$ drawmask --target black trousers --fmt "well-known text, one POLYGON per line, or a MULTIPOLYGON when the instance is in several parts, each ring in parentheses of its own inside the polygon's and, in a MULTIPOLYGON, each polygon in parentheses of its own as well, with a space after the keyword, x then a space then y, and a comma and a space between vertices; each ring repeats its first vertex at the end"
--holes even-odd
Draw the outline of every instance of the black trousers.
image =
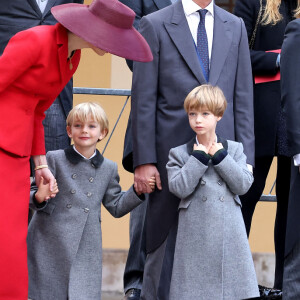
MULTIPOLYGON (((287 216, 290 183, 291 159, 284 156, 277 156, 277 163, 276 191, 277 201, 277 207, 274 232, 274 239, 276 260, 275 275, 274 287, 278 289, 282 289, 284 258, 285 239, 287 216)), ((242 211, 246 228, 247 234, 249 236, 253 214, 257 203, 264 190, 266 179, 274 156, 266 156, 264 157, 257 157, 255 160, 255 167, 253 172, 254 178, 254 182, 247 194, 240 197, 242 204, 242 211)))

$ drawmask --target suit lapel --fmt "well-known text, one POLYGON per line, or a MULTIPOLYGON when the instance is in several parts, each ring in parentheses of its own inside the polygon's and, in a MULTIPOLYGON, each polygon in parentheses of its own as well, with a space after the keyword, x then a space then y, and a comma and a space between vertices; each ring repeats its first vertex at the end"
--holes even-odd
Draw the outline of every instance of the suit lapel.
POLYGON ((172 3, 171 0, 153 0, 153 1, 158 9, 159 10, 170 5, 172 3))
POLYGON ((48 15, 46 14, 50 13, 51 8, 56 4, 54 3, 58 1, 56 0, 48 0, 48 2, 46 6, 44 11, 43 16, 48 15))
POLYGON ((214 26, 213 41, 211 59, 210 72, 209 77, 209 81, 212 85, 216 85, 217 82, 223 67, 228 54, 229 49, 232 42, 232 32, 229 27, 226 17, 222 10, 218 6, 214 5, 214 26))
POLYGON ((173 6, 173 15, 170 22, 165 22, 164 25, 170 37, 173 41, 176 47, 199 82, 201 84, 205 84, 206 81, 203 75, 197 55, 195 48, 194 42, 184 13, 181 1, 177 1, 173 6))
POLYGON ((40 18, 42 15, 42 14, 40 10, 38 5, 37 4, 36 0, 27 0, 29 4, 30 4, 33 9, 38 15, 40 18))

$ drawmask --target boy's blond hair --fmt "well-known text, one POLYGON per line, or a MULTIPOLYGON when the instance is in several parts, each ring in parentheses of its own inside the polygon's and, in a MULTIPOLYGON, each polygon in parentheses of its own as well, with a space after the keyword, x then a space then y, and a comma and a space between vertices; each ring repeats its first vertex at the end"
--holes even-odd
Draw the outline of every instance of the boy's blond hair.
POLYGON ((206 84, 197 87, 192 90, 187 96, 184 102, 184 108, 187 113, 192 110, 199 110, 205 108, 212 112, 215 116, 222 117, 224 113, 227 106, 227 102, 224 95, 222 91, 219 87, 206 84))
POLYGON ((101 131, 106 131, 106 135, 108 133, 109 129, 109 122, 106 114, 102 107, 99 104, 91 102, 84 102, 86 103, 81 103, 75 106, 69 113, 66 122, 68 127, 73 125, 74 121, 78 120, 81 122, 86 122, 89 116, 100 125, 101 131))

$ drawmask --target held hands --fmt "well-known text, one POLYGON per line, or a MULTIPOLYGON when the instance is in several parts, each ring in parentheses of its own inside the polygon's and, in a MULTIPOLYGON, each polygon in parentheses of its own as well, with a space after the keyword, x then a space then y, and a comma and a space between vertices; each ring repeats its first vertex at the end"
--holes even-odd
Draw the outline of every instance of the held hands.
POLYGON ((53 191, 54 185, 54 184, 56 181, 53 175, 49 169, 47 168, 43 168, 35 171, 35 175, 36 185, 38 186, 40 185, 41 177, 43 177, 43 181, 46 183, 49 183, 50 187, 50 191, 53 191))
POLYGON ((222 143, 219 143, 213 142, 210 146, 206 147, 202 144, 196 145, 198 144, 194 144, 194 146, 193 150, 198 150, 203 151, 211 156, 212 156, 219 150, 223 148, 223 147, 222 143))
POLYGON ((154 191, 155 187, 155 186, 160 190, 162 189, 160 177, 160 175, 156 167, 152 164, 144 164, 146 165, 141 165, 136 168, 134 174, 134 186, 135 190, 138 195, 142 193, 150 193, 154 191))
POLYGON ((50 189, 50 183, 48 182, 49 183, 44 182, 44 178, 42 177, 41 176, 40 182, 38 186, 38 189, 35 195, 35 198, 38 203, 41 203, 50 199, 51 198, 55 197, 58 192, 59 192, 56 180, 54 178, 54 182, 52 192, 50 189))

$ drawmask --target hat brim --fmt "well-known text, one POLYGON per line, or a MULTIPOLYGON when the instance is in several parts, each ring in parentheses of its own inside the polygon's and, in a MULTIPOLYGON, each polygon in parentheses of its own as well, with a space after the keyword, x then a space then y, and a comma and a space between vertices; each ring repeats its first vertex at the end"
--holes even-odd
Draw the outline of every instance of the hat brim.
POLYGON ((98 48, 115 55, 131 60, 143 62, 147 62, 152 61, 153 57, 149 46, 141 34, 134 28, 120 28, 106 22, 89 11, 89 6, 81 4, 70 3, 53 7, 51 11, 56 20, 73 33, 98 48))

